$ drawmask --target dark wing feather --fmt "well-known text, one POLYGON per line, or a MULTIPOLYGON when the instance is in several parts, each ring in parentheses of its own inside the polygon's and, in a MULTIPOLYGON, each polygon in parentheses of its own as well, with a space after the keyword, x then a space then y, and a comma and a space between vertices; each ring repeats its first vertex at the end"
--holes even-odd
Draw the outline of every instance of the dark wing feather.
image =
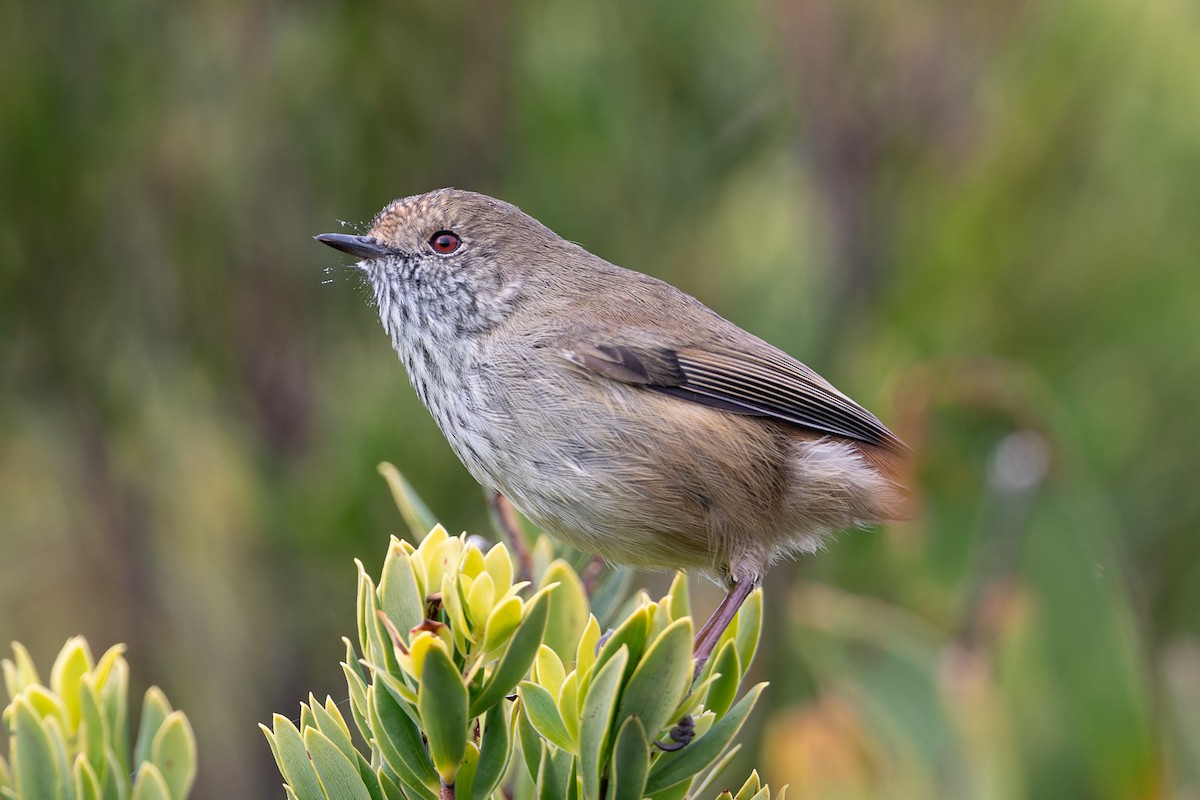
POLYGON ((778 351, 768 350, 753 353, 729 348, 691 346, 678 348, 588 342, 575 342, 564 350, 570 361, 606 377, 732 413, 772 418, 817 432, 833 434, 902 452, 906 447, 875 416, 844 395, 807 366, 778 351))

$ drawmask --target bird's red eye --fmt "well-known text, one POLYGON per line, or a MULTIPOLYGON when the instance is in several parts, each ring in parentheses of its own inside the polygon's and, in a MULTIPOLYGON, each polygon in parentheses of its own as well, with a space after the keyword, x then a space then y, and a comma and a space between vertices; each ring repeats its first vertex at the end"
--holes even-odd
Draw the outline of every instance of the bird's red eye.
POLYGON ((430 238, 429 243, 432 248, 436 253, 443 254, 450 254, 457 250, 461 245, 461 240, 459 236, 450 231, 439 231, 430 238))

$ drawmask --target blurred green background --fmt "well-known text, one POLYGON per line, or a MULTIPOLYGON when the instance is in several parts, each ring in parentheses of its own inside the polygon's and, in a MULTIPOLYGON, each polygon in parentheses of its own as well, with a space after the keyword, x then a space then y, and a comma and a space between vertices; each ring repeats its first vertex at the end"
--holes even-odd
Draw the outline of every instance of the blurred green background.
POLYGON ((772 682, 741 763, 800 797, 1200 797, 1200 506, 1195 453, 1200 437, 1200 14, 1190 0, 1062 0, 1052 3, 785 0, 615 3, 598 0, 356 0, 352 3, 110 0, 15 0, 0 11, 0 642, 21 639, 44 665, 68 636, 84 632, 97 650, 125 640, 137 680, 159 683, 194 722, 201 745, 200 797, 279 797, 279 778, 256 723, 295 709, 308 690, 344 697, 339 636, 353 633, 354 556, 375 571, 400 520, 375 464, 395 461, 451 530, 487 531, 484 499, 418 403, 346 261, 309 237, 366 221, 390 199, 449 184, 502 196, 607 259, 671 280, 736 322, 805 360, 884 418, 917 449, 921 513, 909 524, 845 536, 824 554, 771 572, 761 677, 772 682))

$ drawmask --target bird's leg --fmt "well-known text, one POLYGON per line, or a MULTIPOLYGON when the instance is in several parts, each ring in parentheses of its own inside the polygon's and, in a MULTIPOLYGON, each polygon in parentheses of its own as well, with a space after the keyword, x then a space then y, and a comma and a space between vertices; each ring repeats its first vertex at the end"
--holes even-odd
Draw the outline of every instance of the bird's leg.
POLYGON ((517 580, 532 580, 532 557, 520 528, 520 524, 514 508, 509 500, 499 492, 491 491, 489 498, 489 504, 497 526, 504 536, 517 564, 518 571, 517 580))
POLYGON ((694 678, 700 674, 721 636, 732 620, 742 604, 755 587, 755 580, 744 578, 734 584, 708 620, 699 631, 694 642, 693 654, 694 660, 694 678))

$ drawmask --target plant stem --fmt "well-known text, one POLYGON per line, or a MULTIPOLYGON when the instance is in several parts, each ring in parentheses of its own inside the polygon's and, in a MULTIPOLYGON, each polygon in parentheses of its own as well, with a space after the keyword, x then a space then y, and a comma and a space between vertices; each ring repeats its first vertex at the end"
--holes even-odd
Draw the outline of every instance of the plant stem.
POLYGON ((518 567, 517 580, 532 580, 532 557, 527 544, 521 531, 521 527, 514 508, 508 499, 498 492, 492 492, 489 498, 491 510, 498 525, 507 540, 508 545, 514 556, 518 567))
POLYGON ((455 800, 456 796, 455 787, 455 783, 448 784, 443 781, 441 784, 440 800, 455 800))

